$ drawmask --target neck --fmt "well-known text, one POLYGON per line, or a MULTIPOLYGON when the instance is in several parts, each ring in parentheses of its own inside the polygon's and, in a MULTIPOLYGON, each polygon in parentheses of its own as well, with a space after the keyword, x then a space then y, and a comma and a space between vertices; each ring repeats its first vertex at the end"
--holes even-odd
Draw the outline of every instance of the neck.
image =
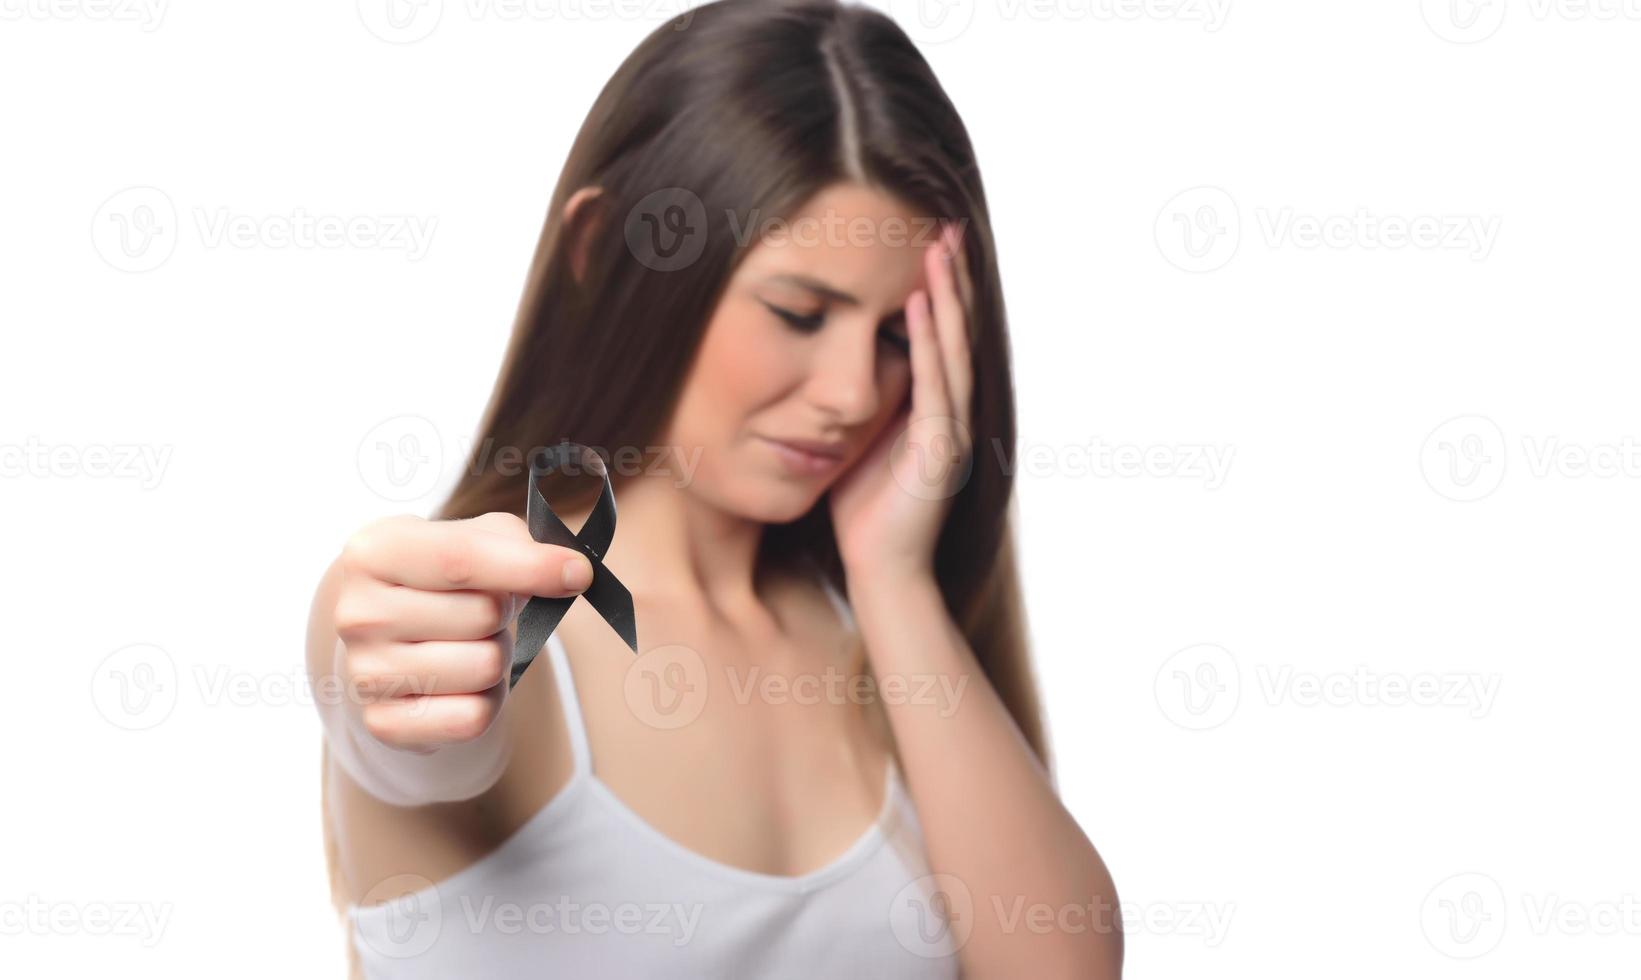
MULTIPOLYGON (((625 481, 618 496, 615 536, 604 562, 633 594, 697 598, 711 608, 726 612, 753 610, 761 603, 755 578, 756 560, 764 523, 731 514, 688 492, 680 491, 667 480, 639 477, 625 481)), ((578 528, 587 511, 563 515, 568 527, 578 528)))

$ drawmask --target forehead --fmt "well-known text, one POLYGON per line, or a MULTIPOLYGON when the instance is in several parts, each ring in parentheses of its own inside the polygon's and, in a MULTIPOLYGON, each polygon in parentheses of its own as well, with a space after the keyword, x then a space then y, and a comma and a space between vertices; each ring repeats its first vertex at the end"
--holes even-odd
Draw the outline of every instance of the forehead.
POLYGON ((819 192, 784 220, 761 220, 749 230, 754 242, 735 279, 747 288, 808 292, 791 285, 784 277, 818 280, 875 308, 896 309, 911 291, 923 283, 922 253, 938 241, 939 225, 935 218, 884 191, 853 183, 833 185, 819 192))

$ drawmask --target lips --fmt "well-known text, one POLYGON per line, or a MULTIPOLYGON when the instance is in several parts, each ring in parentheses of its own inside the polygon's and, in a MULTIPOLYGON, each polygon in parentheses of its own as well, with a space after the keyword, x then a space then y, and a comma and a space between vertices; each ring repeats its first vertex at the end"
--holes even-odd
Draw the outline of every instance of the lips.
POLYGON ((774 454, 789 474, 805 478, 823 476, 833 472, 843 463, 844 451, 842 443, 830 443, 813 440, 779 440, 766 437, 761 437, 771 448, 774 454))
POLYGON ((802 439, 769 439, 773 442, 811 455, 837 459, 842 459, 844 455, 844 444, 802 439))

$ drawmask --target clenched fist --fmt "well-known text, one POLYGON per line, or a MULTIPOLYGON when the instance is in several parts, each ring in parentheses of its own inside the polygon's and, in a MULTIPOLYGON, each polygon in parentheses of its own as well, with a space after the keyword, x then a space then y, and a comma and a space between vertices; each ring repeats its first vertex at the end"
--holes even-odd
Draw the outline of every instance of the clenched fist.
POLYGON ((532 596, 573 596, 590 585, 594 572, 585 556, 572 549, 534 541, 520 516, 498 512, 460 521, 430 521, 409 515, 385 518, 360 529, 346 543, 339 558, 340 581, 332 611, 335 636, 340 640, 338 669, 367 733, 388 746, 426 753, 441 746, 477 740, 491 728, 507 694, 511 654, 509 626, 517 609, 532 596))

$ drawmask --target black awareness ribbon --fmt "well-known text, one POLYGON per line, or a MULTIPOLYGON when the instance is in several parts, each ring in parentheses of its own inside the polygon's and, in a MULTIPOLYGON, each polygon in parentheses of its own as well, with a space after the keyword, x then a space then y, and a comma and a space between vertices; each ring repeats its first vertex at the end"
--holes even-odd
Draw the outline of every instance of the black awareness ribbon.
MULTIPOLYGON (((638 652, 632 594, 602 562, 615 533, 616 507, 608 471, 601 457, 589 447, 567 441, 534 451, 531 458, 525 521, 534 540, 578 550, 589 559, 594 573, 592 583, 581 594, 634 651, 638 652), (579 459, 582 465, 603 477, 603 488, 598 500, 579 532, 572 532, 549 507, 538 486, 540 477, 564 468, 573 459, 579 459)), ((510 687, 515 686, 578 596, 560 597, 533 596, 519 614, 512 658, 510 687)))

